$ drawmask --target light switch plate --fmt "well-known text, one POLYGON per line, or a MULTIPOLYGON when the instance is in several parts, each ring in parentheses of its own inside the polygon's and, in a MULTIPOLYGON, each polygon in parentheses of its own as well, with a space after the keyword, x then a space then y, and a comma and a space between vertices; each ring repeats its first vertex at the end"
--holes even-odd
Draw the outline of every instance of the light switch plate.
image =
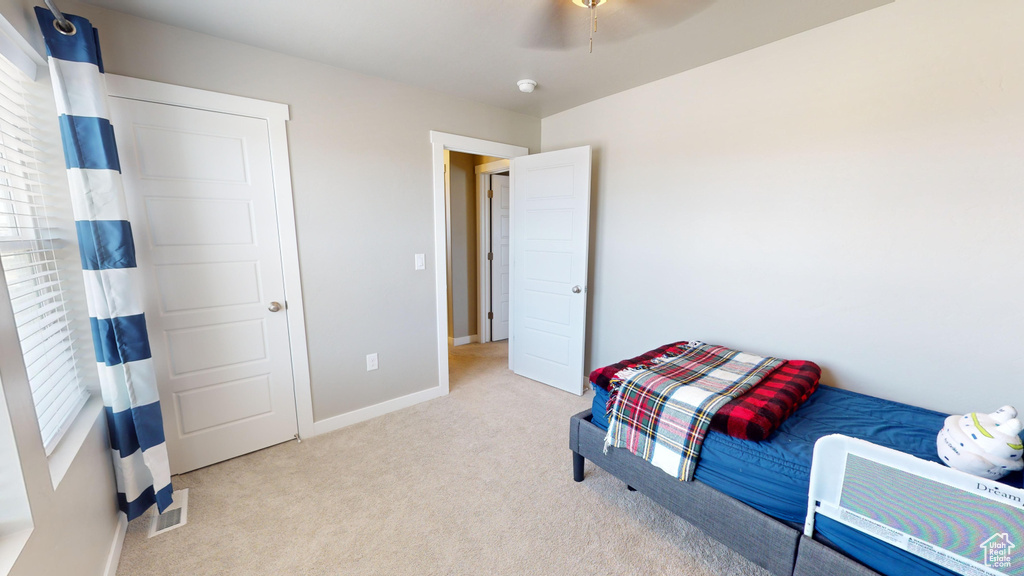
POLYGON ((378 357, 377 353, 373 353, 366 356, 366 367, 367 371, 372 371, 378 369, 378 357))
POLYGON ((425 270, 425 254, 415 254, 415 270, 425 270))

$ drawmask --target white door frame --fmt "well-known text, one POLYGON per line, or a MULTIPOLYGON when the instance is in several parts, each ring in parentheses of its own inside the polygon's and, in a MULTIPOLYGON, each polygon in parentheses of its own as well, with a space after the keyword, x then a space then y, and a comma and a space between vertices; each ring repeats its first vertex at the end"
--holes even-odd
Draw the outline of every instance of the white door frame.
POLYGON ((434 131, 430 131, 430 139, 432 146, 434 218, 435 274, 435 296, 436 300, 438 372, 439 388, 442 394, 449 394, 449 379, 447 316, 447 272, 446 268, 447 252, 444 150, 455 151, 478 155, 492 156, 510 159, 529 154, 529 148, 434 131))
POLYGON ((290 118, 289 107, 283 104, 110 74, 105 74, 109 96, 224 113, 266 120, 268 126, 271 156, 286 303, 298 431, 300 437, 315 436, 310 377, 295 221, 286 128, 286 123, 290 118))
POLYGON ((476 166, 477 182, 477 200, 478 212, 477 216, 478 240, 478 299, 479 309, 478 332, 481 343, 491 342, 491 324, 488 320, 487 315, 491 305, 491 293, 490 289, 491 277, 489 262, 487 258, 487 248, 490 244, 491 227, 490 212, 491 199, 487 198, 487 192, 491 189, 490 182, 491 175, 509 171, 511 162, 508 158, 476 166))

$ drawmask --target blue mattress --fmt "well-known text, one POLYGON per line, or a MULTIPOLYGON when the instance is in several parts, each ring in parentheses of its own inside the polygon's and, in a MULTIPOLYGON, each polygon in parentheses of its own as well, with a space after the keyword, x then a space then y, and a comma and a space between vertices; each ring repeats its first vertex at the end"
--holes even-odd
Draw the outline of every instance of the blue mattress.
MULTIPOLYGON (((709 432, 703 444, 695 479, 780 520, 802 525, 805 520, 813 446, 817 439, 830 434, 840 434, 865 440, 935 462, 939 462, 936 452, 936 435, 942 426, 945 414, 822 385, 815 394, 765 442, 739 440, 720 433, 709 432)), ((815 526, 818 533, 864 564, 889 576, 932 575, 950 575, 954 574, 918 557, 823 517, 815 526)), ((608 424, 605 409, 608 392, 593 385, 595 391, 592 422, 605 430, 608 424)), ((1019 487, 1021 480, 1018 473, 1006 482, 1019 487)))

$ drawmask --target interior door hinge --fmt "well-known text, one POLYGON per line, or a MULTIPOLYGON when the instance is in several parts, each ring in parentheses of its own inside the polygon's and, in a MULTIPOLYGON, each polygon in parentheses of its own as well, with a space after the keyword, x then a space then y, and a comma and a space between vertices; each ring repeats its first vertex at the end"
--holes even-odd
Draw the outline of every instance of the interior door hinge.
POLYGON ((488 190, 487 192, 487 196, 489 199, 493 198, 493 190, 488 190))
POLYGON ((492 261, 493 259, 493 253, 489 252, 487 256, 488 261, 492 261))
POLYGON ((487 318, 490 320, 494 319, 493 318, 493 312, 488 312, 487 318))

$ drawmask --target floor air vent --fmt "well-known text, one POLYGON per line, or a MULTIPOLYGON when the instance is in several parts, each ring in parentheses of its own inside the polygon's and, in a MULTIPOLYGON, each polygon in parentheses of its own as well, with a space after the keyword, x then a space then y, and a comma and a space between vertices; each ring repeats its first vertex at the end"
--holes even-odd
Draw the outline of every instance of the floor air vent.
POLYGON ((173 504, 161 514, 154 514, 150 528, 148 537, 153 537, 183 526, 187 523, 188 489, 182 489, 184 490, 174 491, 172 496, 173 500, 173 504))

